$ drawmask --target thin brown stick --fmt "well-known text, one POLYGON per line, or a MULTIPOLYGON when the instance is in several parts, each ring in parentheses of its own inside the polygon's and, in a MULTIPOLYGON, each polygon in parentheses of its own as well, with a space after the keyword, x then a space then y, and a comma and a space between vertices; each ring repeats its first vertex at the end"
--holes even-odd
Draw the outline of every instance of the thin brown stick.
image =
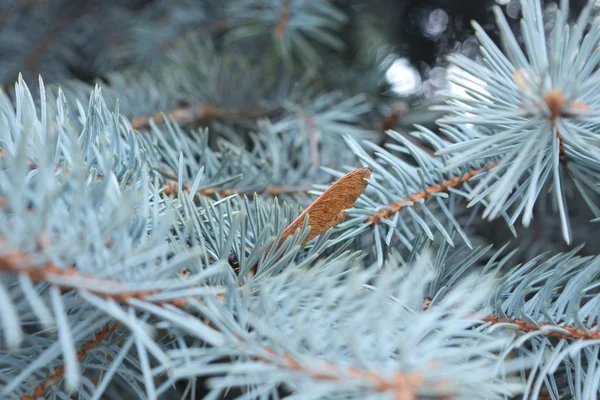
MULTIPOLYGON (((95 338, 91 339, 85 343, 83 345, 77 353, 77 359, 80 363, 88 352, 96 348, 116 329, 117 325, 116 323, 109 323, 96 333, 95 338)), ((60 365, 57 369, 35 388, 31 396, 22 396, 20 400, 33 400, 44 396, 49 387, 56 384, 65 373, 65 369, 64 365, 60 365)))
POLYGON ((284 4, 282 5, 281 10, 280 16, 275 27, 274 35, 278 39, 282 39, 286 32, 290 17, 291 13, 292 4, 292 0, 286 0, 284 4))
POLYGON ((226 110, 207 104, 192 105, 194 106, 181 107, 165 112, 156 113, 149 116, 142 116, 134 117, 131 121, 132 128, 139 130, 150 128, 150 120, 157 124, 162 122, 164 117, 171 119, 182 125, 188 125, 201 122, 211 122, 215 120, 235 120, 252 119, 267 116, 276 110, 257 107, 245 109, 230 109, 226 110))
POLYGON ((138 130, 143 129, 148 129, 150 126, 150 120, 155 123, 161 123, 164 117, 174 120, 183 125, 189 124, 195 121, 209 121, 215 119, 217 115, 217 111, 213 106, 202 104, 194 107, 185 107, 172 110, 165 113, 160 112, 149 116, 144 116, 136 117, 131 120, 131 125, 133 128, 138 130))
MULTIPOLYGON (((595 329, 591 329, 587 332, 581 329, 569 326, 559 326, 548 323, 538 323, 537 325, 517 318, 510 318, 507 320, 494 315, 489 315, 483 318, 483 321, 493 324, 508 323, 517 325, 519 330, 525 333, 529 333, 539 331, 546 327, 557 327, 570 332, 567 334, 555 331, 552 331, 544 333, 545 336, 550 336, 562 339, 581 340, 596 340, 600 339, 600 331, 595 329)), ((431 298, 426 298, 423 303, 423 311, 427 311, 431 304, 431 298)))
POLYGON ((374 224, 379 224, 382 218, 388 219, 393 215, 399 212, 404 206, 422 199, 427 199, 436 193, 446 192, 451 188, 457 187, 465 183, 478 174, 485 170, 493 169, 498 164, 494 163, 489 163, 487 166, 471 170, 460 176, 453 177, 452 179, 444 180, 442 184, 437 184, 427 187, 425 191, 418 192, 399 201, 392 205, 388 205, 388 208, 378 212, 373 216, 367 217, 367 220, 374 224))
POLYGON ((394 372, 388 377, 384 376, 378 371, 366 371, 352 366, 341 369, 327 361, 323 361, 320 369, 304 366, 292 356, 287 354, 281 355, 277 353, 269 347, 265 347, 266 352, 277 358, 276 360, 266 357, 257 357, 258 360, 273 365, 278 365, 289 370, 304 373, 310 375, 317 380, 334 382, 347 380, 360 381, 364 382, 366 386, 371 387, 378 392, 389 392, 393 393, 396 400, 414 400, 418 398, 417 390, 424 385, 424 378, 422 374, 418 373, 408 373, 394 372))
MULTIPOLYGON (((254 191, 251 192, 242 190, 238 188, 229 188, 225 189, 211 188, 200 190, 195 194, 210 197, 226 197, 236 194, 240 196, 251 196, 256 193, 266 194, 272 196, 306 194, 310 191, 310 187, 304 186, 295 186, 279 185, 277 186, 267 186, 258 192, 254 191)), ((164 189, 164 193, 169 196, 177 196, 177 182, 173 180, 169 180, 158 188, 160 189, 164 189)), ((191 185, 186 185, 181 189, 187 193, 191 192, 191 185)))
POLYGON ((492 315, 490 315, 482 319, 486 322, 494 324, 505 323, 509 323, 517 325, 519 330, 525 333, 540 331, 544 328, 549 327, 557 327, 568 331, 568 333, 564 333, 555 331, 545 332, 544 336, 550 336, 562 339, 579 340, 600 340, 600 331, 589 329, 587 333, 584 330, 570 326, 559 326, 548 323, 538 323, 537 325, 517 318, 509 318, 508 320, 492 315))
MULTIPOLYGON (((14 251, 0 256, 0 273, 25 274, 29 276, 32 280, 41 280, 47 282, 64 290, 85 290, 99 297, 106 299, 111 299, 121 303, 126 303, 131 299, 145 300, 149 296, 161 293, 160 291, 135 291, 131 290, 118 293, 108 293, 102 290, 103 287, 113 290, 123 287, 122 283, 113 280, 82 275, 75 267, 67 266, 62 268, 51 262, 45 262, 43 266, 32 266, 31 258, 25 253, 18 251, 14 251), (73 283, 64 283, 58 284, 54 283, 53 277, 60 277, 73 279, 73 283), (84 287, 78 285, 76 281, 83 281, 87 283, 84 287)), ((184 307, 188 302, 184 299, 174 299, 158 303, 159 305, 169 304, 178 307, 184 307)))

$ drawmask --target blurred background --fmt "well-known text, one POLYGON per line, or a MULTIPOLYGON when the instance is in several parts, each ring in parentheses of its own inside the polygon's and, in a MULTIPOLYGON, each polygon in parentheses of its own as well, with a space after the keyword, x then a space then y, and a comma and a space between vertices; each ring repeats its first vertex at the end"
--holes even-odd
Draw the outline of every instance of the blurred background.
MULTIPOLYGON (((239 12, 244 12, 245 1, 163 0, 78 0, 1 0, 0 5, 0 80, 6 89, 13 84, 20 71, 28 81, 40 74, 48 84, 73 79, 89 82, 103 79, 108 73, 136 66, 143 68, 155 62, 175 47, 177 42, 194 36, 208 38, 218 43, 245 15, 235 15, 236 9, 235 3, 240 3, 239 12)), ((387 84, 380 87, 381 95, 418 101, 432 96, 444 83, 445 57, 448 53, 459 52, 474 58, 477 53, 477 45, 471 32, 470 21, 474 19, 493 35, 495 28, 491 6, 502 5, 512 24, 516 26, 520 15, 519 0, 330 0, 348 16, 337 29, 344 44, 343 52, 334 55, 349 63, 359 62, 370 52, 379 53, 387 84)), ((571 6, 575 15, 586 0, 571 0, 571 6)), ((557 3, 546 1, 545 12, 556 11, 557 3)), ((253 1, 254 4, 276 5, 285 1, 253 1)))

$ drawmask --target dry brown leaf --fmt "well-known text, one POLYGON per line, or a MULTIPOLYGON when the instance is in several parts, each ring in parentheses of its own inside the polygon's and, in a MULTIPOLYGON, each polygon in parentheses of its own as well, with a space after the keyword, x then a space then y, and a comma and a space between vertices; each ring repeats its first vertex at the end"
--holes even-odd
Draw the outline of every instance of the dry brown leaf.
POLYGON ((315 237, 336 226, 345 219, 346 214, 343 210, 351 208, 359 197, 364 191, 367 185, 366 179, 370 177, 372 170, 369 168, 360 168, 347 174, 334 183, 301 213, 284 231, 282 235, 281 242, 289 236, 293 235, 297 230, 302 228, 306 215, 308 215, 308 223, 310 227, 310 231, 302 244, 306 243, 315 237))
MULTIPOLYGON (((352 208, 355 202, 364 191, 367 185, 366 179, 370 177, 372 172, 370 168, 361 168, 350 172, 334 183, 302 212, 283 232, 277 248, 283 243, 285 239, 294 234, 297 230, 302 228, 306 215, 308 215, 308 223, 310 227, 310 231, 302 243, 302 246, 315 237, 336 226, 344 220, 346 216, 344 210, 352 208)), ((228 259, 229 264, 237 271, 239 267, 239 263, 235 254, 231 253, 228 259)), ((252 274, 256 274, 257 264, 250 270, 252 274)), ((267 254, 272 250, 269 247, 267 254)))

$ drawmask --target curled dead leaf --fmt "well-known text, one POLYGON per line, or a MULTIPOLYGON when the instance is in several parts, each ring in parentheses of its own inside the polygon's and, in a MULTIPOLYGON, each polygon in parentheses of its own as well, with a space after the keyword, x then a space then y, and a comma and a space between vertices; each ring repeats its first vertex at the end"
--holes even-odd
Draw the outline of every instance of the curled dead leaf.
MULTIPOLYGON (((287 226, 282 235, 281 239, 277 248, 283 243, 285 239, 293 235, 297 230, 302 228, 306 216, 308 215, 308 223, 310 230, 302 245, 319 235, 336 226, 344 220, 346 216, 345 210, 352 208, 357 200, 367 187, 367 183, 366 179, 370 178, 372 172, 370 168, 361 168, 350 172, 334 183, 302 212, 291 224, 287 226)), ((239 263, 236 256, 232 253, 228 260, 230 265, 235 268, 239 268, 239 263)), ((256 266, 253 266, 252 273, 256 272, 256 266)), ((270 247, 267 251, 267 253, 271 251, 270 247)))
POLYGON ((306 243, 315 237, 336 226, 344 220, 346 216, 345 210, 351 208, 359 197, 365 190, 367 185, 367 180, 371 174, 371 169, 367 168, 360 168, 347 174, 334 183, 302 212, 284 231, 282 237, 282 241, 289 236, 294 234, 297 229, 301 229, 307 214, 310 228, 310 232, 302 244, 306 243))

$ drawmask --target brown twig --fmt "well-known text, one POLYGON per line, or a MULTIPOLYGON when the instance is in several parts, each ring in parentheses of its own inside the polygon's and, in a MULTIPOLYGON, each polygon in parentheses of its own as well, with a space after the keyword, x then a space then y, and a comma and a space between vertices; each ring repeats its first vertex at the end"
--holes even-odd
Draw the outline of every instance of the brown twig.
MULTIPOLYGON (((109 323, 96 333, 95 338, 90 340, 83 344, 83 345, 77 353, 77 359, 80 363, 86 354, 90 351, 96 348, 116 329, 117 325, 116 323, 109 323)), ((65 371, 64 364, 57 368, 57 369, 35 388, 31 396, 22 396, 20 400, 34 400, 43 397, 47 389, 58 382, 59 379, 64 375, 65 371)))
MULTIPOLYGON (((517 318, 510 318, 507 320, 494 315, 489 315, 483 318, 483 321, 493 324, 508 323, 515 324, 521 332, 528 333, 539 331, 546 327, 555 327, 563 329, 569 332, 568 334, 560 332, 554 331, 545 332, 544 335, 556 337, 561 339, 582 340, 600 340, 600 330, 590 330, 587 332, 581 329, 569 326, 559 326, 548 323, 538 323, 537 325, 517 318)), ((423 304, 423 311, 427 311, 431 304, 431 298, 425 298, 423 304)))
POLYGON ((418 192, 399 201, 392 205, 388 205, 388 208, 378 212, 373 216, 367 217, 367 220, 374 224, 379 224, 382 219, 387 219, 401 210, 404 206, 422 199, 427 199, 436 193, 446 192, 451 188, 457 187, 465 183, 478 174, 485 170, 493 169, 497 163, 489 163, 487 166, 471 170, 461 176, 457 176, 448 180, 444 180, 442 184, 437 184, 427 187, 426 191, 418 192))
POLYGON ((277 39, 281 39, 284 37, 289 21, 291 13, 292 4, 292 0, 285 0, 285 3, 282 5, 280 15, 275 27, 274 35, 277 39))
POLYGON ((215 120, 240 120, 257 118, 267 116, 276 110, 256 107, 245 109, 230 109, 226 110, 207 104, 200 104, 186 107, 180 107, 164 113, 160 112, 149 116, 144 116, 134 117, 131 121, 132 128, 139 130, 150 128, 150 119, 155 123, 161 123, 164 117, 171 119, 182 125, 188 125, 201 122, 211 122, 215 120))
POLYGON ((313 368, 304 366, 292 356, 287 354, 281 355, 268 347, 264 349, 271 355, 278 358, 277 361, 267 357, 257 357, 257 359, 264 362, 272 365, 277 364, 289 370, 304 373, 310 375, 316 380, 333 382, 346 380, 361 381, 378 392, 392 392, 395 400, 415 400, 419 397, 417 393, 418 389, 424 385, 424 378, 422 374, 418 373, 408 373, 394 372, 388 377, 384 376, 378 371, 367 371, 351 366, 341 370, 330 362, 326 361, 322 361, 322 368, 313 368))
MULTIPOLYGON (((122 283, 113 280, 82 275, 75 267, 67 266, 62 268, 51 262, 46 262, 41 266, 32 266, 33 263, 28 255, 19 251, 14 251, 0 256, 0 273, 25 274, 29 276, 32 280, 41 280, 52 284, 64 290, 85 290, 99 297, 106 299, 111 299, 121 303, 126 303, 131 299, 145 300, 149 296, 161 293, 160 291, 140 291, 130 290, 119 293, 113 293, 116 289, 123 288, 122 283), (56 283, 53 277, 66 278, 73 280, 73 283, 56 283), (108 287, 110 291, 101 290, 108 287), (81 285, 82 280, 86 285, 81 285)), ((157 303, 161 305, 168 304, 181 308, 185 306, 188 302, 184 299, 173 299, 157 303)))
POLYGON ((525 333, 540 331, 544 328, 551 327, 556 327, 568 331, 568 333, 564 333, 555 331, 544 332, 544 336, 550 336, 562 339, 581 340, 600 340, 600 330, 590 330, 587 332, 581 329, 569 326, 559 326, 548 323, 538 323, 537 325, 517 318, 509 318, 508 320, 492 315, 483 318, 484 321, 494 324, 505 323, 509 323, 517 325, 519 330, 525 333))
POLYGON ((183 125, 189 124, 195 121, 211 121, 217 117, 217 109, 209 105, 202 104, 194 107, 185 107, 174 109, 163 114, 162 112, 156 113, 150 116, 144 116, 136 117, 131 120, 131 126, 135 129, 139 130, 142 129, 146 129, 150 127, 150 119, 155 123, 161 123, 164 117, 174 120, 183 125))
MULTIPOLYGON (((267 186, 260 191, 260 193, 274 196, 296 194, 307 194, 310 190, 310 188, 305 186, 292 186, 280 185, 278 186, 267 186)), ((240 196, 252 196, 256 191, 251 192, 245 191, 235 187, 233 188, 222 189, 214 188, 209 188, 200 190, 195 194, 210 197, 226 197, 236 194, 240 196)), ((177 181, 170 180, 159 187, 159 190, 164 188, 164 193, 169 196, 177 196, 177 181)), ((188 194, 191 190, 191 185, 185 185, 182 189, 188 194)))

